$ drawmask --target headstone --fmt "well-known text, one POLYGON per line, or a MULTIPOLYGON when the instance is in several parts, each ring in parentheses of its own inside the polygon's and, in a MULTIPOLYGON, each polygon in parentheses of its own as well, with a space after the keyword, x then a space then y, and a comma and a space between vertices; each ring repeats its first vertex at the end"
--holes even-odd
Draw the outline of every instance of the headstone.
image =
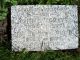
POLYGON ((15 6, 12 6, 11 9, 11 26, 12 42, 12 50, 16 51, 20 51, 25 48, 28 51, 38 51, 53 50, 57 50, 70 49, 74 49, 78 48, 78 21, 77 10, 77 6, 75 5, 19 5, 15 6))

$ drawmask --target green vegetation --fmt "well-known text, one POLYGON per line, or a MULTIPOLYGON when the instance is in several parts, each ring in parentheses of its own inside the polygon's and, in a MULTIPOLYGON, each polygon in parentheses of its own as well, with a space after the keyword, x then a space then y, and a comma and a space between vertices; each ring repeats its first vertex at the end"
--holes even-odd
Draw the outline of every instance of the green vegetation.
POLYGON ((75 51, 64 51, 66 52, 58 51, 54 51, 40 52, 25 52, 25 50, 24 50, 20 52, 12 52, 11 50, 11 53, 8 49, 1 47, 0 48, 0 60, 80 60, 80 53, 78 53, 75 51))
MULTIPOLYGON (((7 48, 10 48, 8 44, 9 43, 4 41, 3 43, 0 43, 0 60, 80 60, 80 50, 78 53, 75 49, 75 51, 72 50, 68 51, 52 51, 38 52, 26 52, 24 48, 23 51, 19 52, 16 52, 12 51, 9 49, 7 48)), ((52 5, 56 5, 54 4, 59 5, 74 5, 77 4, 78 6, 80 1, 76 0, 0 0, 0 20, 4 20, 6 17, 8 13, 8 8, 13 5, 32 5, 30 4, 34 5, 43 4, 49 5, 48 4, 52 5)))

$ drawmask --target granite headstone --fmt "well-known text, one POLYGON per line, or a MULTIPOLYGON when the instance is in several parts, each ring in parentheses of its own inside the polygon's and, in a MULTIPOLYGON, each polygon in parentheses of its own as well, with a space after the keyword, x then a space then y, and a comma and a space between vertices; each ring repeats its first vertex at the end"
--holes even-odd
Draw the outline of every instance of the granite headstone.
POLYGON ((77 7, 76 5, 19 5, 15 6, 11 6, 11 26, 12 42, 12 50, 16 51, 20 51, 25 48, 28 51, 38 51, 53 50, 58 50, 69 49, 73 49, 78 48, 78 22, 77 7))

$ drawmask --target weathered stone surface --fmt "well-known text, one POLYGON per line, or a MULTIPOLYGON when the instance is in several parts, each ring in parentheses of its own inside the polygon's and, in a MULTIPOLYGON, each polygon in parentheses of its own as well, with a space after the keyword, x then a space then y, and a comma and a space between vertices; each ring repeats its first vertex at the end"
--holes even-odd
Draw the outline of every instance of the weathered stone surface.
POLYGON ((12 6, 11 9, 11 24, 12 28, 11 26, 12 32, 11 30, 12 36, 12 50, 16 51, 20 51, 24 48, 26 48, 26 50, 31 51, 39 51, 50 50, 69 49, 73 49, 78 48, 78 21, 77 10, 77 6, 75 5, 18 5, 16 6, 12 6))

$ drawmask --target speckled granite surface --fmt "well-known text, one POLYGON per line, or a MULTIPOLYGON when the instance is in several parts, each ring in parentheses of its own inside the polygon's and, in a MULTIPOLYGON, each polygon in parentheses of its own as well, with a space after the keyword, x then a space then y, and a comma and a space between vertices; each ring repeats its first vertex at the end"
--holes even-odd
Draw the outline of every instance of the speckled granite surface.
POLYGON ((77 10, 77 6, 75 5, 19 5, 15 6, 12 6, 11 9, 11 24, 12 28, 11 26, 12 31, 11 29, 12 37, 12 50, 16 51, 20 51, 24 48, 26 48, 26 50, 31 51, 37 51, 52 50, 57 50, 61 49, 59 50, 68 49, 73 49, 78 48, 78 21, 77 10))

